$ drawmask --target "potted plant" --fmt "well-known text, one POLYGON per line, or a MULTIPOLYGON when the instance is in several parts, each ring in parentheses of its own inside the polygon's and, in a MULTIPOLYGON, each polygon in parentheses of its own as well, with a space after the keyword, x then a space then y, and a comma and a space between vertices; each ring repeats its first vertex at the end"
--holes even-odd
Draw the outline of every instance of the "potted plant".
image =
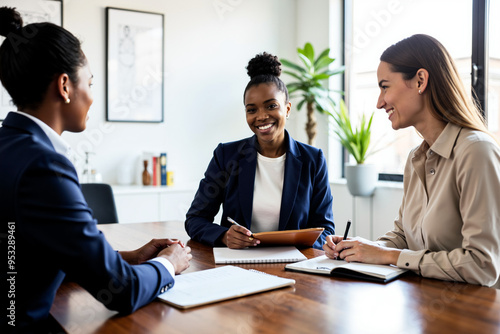
POLYGON ((308 137, 308 144, 314 145, 317 132, 317 125, 314 109, 321 113, 331 115, 330 110, 335 104, 329 95, 330 91, 326 85, 326 80, 335 75, 343 73, 344 66, 331 70, 329 69, 329 65, 333 63, 335 59, 329 57, 330 48, 323 50, 315 60, 315 52, 313 47, 310 43, 306 43, 303 49, 299 48, 297 50, 299 58, 302 62, 302 66, 294 63, 285 59, 280 59, 281 63, 285 66, 291 69, 283 72, 298 80, 287 85, 289 94, 300 93, 300 100, 297 105, 297 110, 300 110, 303 105, 306 104, 307 112, 307 117, 306 130, 308 137))
POLYGON ((334 131, 338 137, 342 145, 356 160, 356 164, 345 163, 345 174, 348 188, 352 196, 371 196, 375 189, 378 177, 378 173, 375 165, 371 164, 365 164, 365 160, 370 153, 368 150, 370 144, 371 134, 371 126, 374 113, 372 113, 369 119, 363 114, 360 119, 358 126, 353 128, 349 113, 344 101, 340 100, 340 110, 331 114, 335 124, 334 131))

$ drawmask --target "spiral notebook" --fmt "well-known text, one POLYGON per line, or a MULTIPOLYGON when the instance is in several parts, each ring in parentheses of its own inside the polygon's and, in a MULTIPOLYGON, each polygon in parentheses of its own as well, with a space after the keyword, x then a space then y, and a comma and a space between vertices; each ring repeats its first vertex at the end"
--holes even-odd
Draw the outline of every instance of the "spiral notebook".
POLYGON ((263 273, 253 270, 247 270, 239 267, 231 266, 220 267, 179 275, 175 277, 175 284, 173 288, 158 296, 159 300, 179 308, 185 309, 249 295, 293 285, 295 280, 280 277, 263 273))
POLYGON ((268 263, 291 262, 296 262, 308 259, 295 247, 291 246, 283 246, 281 247, 251 247, 243 249, 232 249, 225 247, 219 247, 213 248, 214 259, 216 264, 247 263, 268 263))

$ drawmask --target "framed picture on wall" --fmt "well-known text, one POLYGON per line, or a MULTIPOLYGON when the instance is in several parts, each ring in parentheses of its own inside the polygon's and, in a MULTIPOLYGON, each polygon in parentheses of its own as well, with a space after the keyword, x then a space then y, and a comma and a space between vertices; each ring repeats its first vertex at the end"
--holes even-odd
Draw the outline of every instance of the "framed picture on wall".
MULTIPOLYGON (((46 22, 50 22, 62 26, 62 1, 58 0, 25 0, 21 1, 17 0, 2 0, 1 6, 14 7, 20 13, 23 20, 23 26, 31 23, 46 22)), ((14 105, 10 96, 2 85, 0 88, 0 121, 4 120, 8 112, 18 110, 14 105)), ((0 46, 5 39, 4 37, 0 37, 0 46)))
POLYGON ((161 14, 106 7, 106 115, 108 121, 125 122, 163 122, 164 56, 164 16, 161 14))

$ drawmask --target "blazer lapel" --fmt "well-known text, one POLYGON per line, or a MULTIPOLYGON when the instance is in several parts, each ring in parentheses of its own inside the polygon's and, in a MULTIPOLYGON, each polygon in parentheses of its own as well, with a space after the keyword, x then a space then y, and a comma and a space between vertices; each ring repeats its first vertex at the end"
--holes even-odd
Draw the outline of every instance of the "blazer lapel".
POLYGON ((257 158, 257 153, 255 143, 256 138, 254 136, 244 145, 240 151, 241 153, 239 163, 241 170, 240 174, 238 176, 238 193, 240 209, 244 218, 244 223, 248 229, 251 229, 252 208, 256 168, 257 158))
POLYGON ((285 168, 280 215, 279 226, 279 230, 284 230, 286 226, 294 206, 298 191, 302 166, 302 162, 300 159, 300 153, 297 148, 294 140, 286 132, 286 136, 289 148, 287 152, 285 163, 285 168))

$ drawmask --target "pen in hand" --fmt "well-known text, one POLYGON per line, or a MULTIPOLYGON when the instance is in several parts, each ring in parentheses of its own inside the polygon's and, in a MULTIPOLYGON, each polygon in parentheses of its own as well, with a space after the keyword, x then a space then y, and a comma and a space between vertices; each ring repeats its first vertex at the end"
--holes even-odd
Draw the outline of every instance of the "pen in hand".
POLYGON ((234 225, 239 226, 243 226, 241 225, 234 220, 230 217, 227 217, 227 220, 234 225))
POLYGON ((347 240, 347 238, 351 224, 351 220, 348 220, 347 223, 344 235, 343 240, 347 240))
MULTIPOLYGON (((345 231, 343 238, 343 240, 347 240, 347 238, 351 224, 351 220, 348 220, 347 223, 345 231)), ((339 260, 344 260, 340 258, 340 254, 342 251, 343 250, 339 251, 338 261, 339 260)))
MULTIPOLYGON (((230 217, 227 217, 227 220, 232 224, 237 226, 241 226, 244 227, 238 223, 230 217)), ((251 236, 249 238, 250 241, 254 240, 253 239, 253 234, 251 234, 251 236)))

